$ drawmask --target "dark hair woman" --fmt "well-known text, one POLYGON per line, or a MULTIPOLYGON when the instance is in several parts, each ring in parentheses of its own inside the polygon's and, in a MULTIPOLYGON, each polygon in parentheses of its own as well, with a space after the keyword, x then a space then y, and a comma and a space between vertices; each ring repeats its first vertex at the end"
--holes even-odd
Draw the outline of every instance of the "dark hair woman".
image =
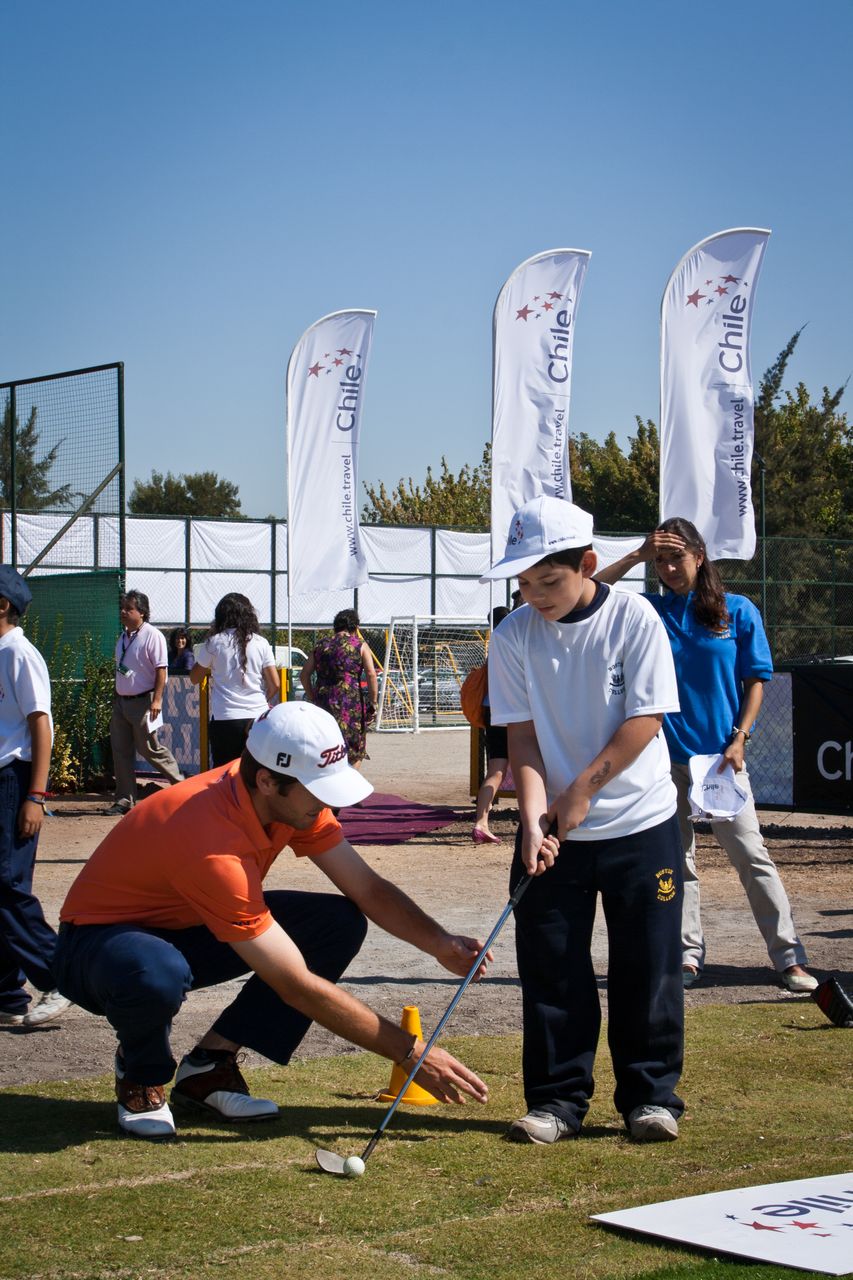
POLYGON ((214 620, 207 637, 200 646, 189 678, 195 684, 200 684, 208 674, 212 677, 210 736, 210 750, 213 767, 225 764, 241 755, 248 731, 252 724, 280 696, 280 680, 273 651, 269 643, 261 634, 257 615, 250 599, 238 593, 230 593, 220 599, 215 610, 214 620))
POLYGON ((168 645, 169 671, 175 673, 188 673, 195 664, 192 641, 189 633, 185 627, 176 627, 170 633, 168 645))
POLYGON ((347 747, 349 763, 358 769, 366 756, 366 729, 375 717, 378 697, 378 680, 370 649, 358 634, 359 619, 355 609, 338 612, 333 623, 333 635, 320 641, 303 667, 300 676, 308 700, 330 712, 338 722, 347 747), (367 679, 369 699, 365 702, 361 682, 363 674, 367 679))
POLYGON ((759 611, 746 597, 726 593, 718 570, 708 558, 705 542, 694 523, 678 516, 662 522, 635 551, 594 575, 599 581, 614 583, 637 563, 653 561, 664 592, 646 595, 667 630, 674 658, 681 712, 664 716, 664 731, 671 757, 685 859, 682 935, 684 986, 691 987, 701 978, 705 957, 705 944, 701 925, 699 884, 695 864, 695 836, 689 817, 690 758, 699 755, 721 755, 720 773, 730 764, 749 800, 734 820, 711 822, 713 833, 737 871, 774 966, 786 988, 797 993, 813 990, 818 982, 805 970, 806 952, 796 932, 787 895, 761 835, 744 760, 745 748, 763 700, 763 684, 772 677, 772 659, 759 611))

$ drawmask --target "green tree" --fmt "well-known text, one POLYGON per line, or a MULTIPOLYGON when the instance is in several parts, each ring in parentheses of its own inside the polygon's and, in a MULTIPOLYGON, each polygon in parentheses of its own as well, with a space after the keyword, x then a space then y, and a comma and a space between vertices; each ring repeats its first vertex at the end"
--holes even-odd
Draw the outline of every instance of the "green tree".
POLYGON ((435 525, 445 527, 488 528, 490 522, 491 444, 486 444, 479 464, 472 466, 465 464, 456 475, 449 468, 445 457, 441 458, 441 474, 437 478, 429 466, 423 486, 415 484, 412 478, 401 479, 389 495, 383 482, 377 488, 364 484, 369 501, 362 510, 363 523, 380 523, 402 525, 435 525))
POLYGON ((149 481, 135 481, 128 500, 128 510, 135 515, 161 515, 207 517, 237 517, 242 514, 237 486, 209 471, 175 476, 170 472, 165 475, 154 470, 149 481))
POLYGON ((658 432, 654 422, 636 417, 637 435, 628 438, 628 454, 622 451, 612 431, 601 444, 584 433, 569 439, 573 501, 594 514, 596 526, 600 530, 616 533, 645 531, 654 527, 658 519, 659 461, 660 452, 658 432))
POLYGON ((804 383, 798 383, 794 391, 782 391, 782 383, 787 366, 803 330, 796 332, 762 378, 755 406, 755 453, 752 476, 754 495, 757 505, 760 484, 761 460, 765 467, 766 531, 768 535, 853 538, 853 429, 838 408, 847 384, 832 392, 825 386, 819 403, 813 404, 804 383))
MULTIPOLYGON (((59 441, 41 459, 37 458, 39 435, 37 427, 38 408, 33 405, 23 428, 17 415, 15 421, 15 450, 16 502, 18 510, 37 511, 68 506, 74 496, 69 484, 51 489, 50 474, 64 440, 59 441)), ((11 444, 12 407, 9 401, 4 408, 0 441, 0 501, 5 506, 10 506, 12 497, 11 468, 11 444)))

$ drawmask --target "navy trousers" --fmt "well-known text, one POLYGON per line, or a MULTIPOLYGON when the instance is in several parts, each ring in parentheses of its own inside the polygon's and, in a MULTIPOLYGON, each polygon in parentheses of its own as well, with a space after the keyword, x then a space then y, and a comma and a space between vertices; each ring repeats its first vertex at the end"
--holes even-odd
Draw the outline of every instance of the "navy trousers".
MULTIPOLYGON (((58 989, 74 1003, 98 1015, 105 1016, 116 1031, 128 1080, 147 1086, 169 1082, 177 1066, 170 1047, 171 1023, 188 991, 212 986, 252 972, 229 944, 218 941, 204 925, 181 930, 155 930, 135 924, 61 925, 55 960, 58 989)), ((264 896, 272 916, 296 943, 312 972, 336 983, 359 950, 366 933, 366 921, 352 901, 337 895, 273 890, 264 896)), ((254 974, 213 1024, 212 1030, 243 1047, 251 1048, 277 1063, 286 1064, 310 1026, 310 1019, 285 1003, 263 980, 254 974)))
MULTIPOLYGON (((516 950, 523 997, 523 1073, 527 1107, 559 1114, 575 1132, 580 1129, 594 1091, 593 1065, 600 1031, 601 1012, 590 944, 599 892, 608 930, 608 1037, 616 1081, 614 1104, 625 1119, 636 1106, 647 1104, 666 1107, 677 1118, 684 1105, 674 1092, 683 1064, 683 987, 681 969, 682 856, 676 816, 662 824, 633 835, 608 840, 563 842, 555 865, 533 881, 516 909, 516 950)), ((523 872, 518 831, 511 881, 514 885, 523 872)))
POLYGON ((55 988, 52 964, 56 940, 56 933, 46 922, 41 905, 32 892, 38 837, 20 837, 18 830, 18 814, 29 789, 31 773, 31 762, 15 760, 0 769, 0 1010, 11 1013, 26 1013, 30 998, 24 986, 26 979, 41 992, 55 988))

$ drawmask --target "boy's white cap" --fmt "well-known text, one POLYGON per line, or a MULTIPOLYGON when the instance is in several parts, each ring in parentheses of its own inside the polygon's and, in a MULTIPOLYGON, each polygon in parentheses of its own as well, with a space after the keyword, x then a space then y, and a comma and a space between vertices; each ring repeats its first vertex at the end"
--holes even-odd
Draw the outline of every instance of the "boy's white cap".
POLYGON ((525 503, 514 515, 510 524, 504 557, 482 576, 481 582, 512 577, 524 572, 547 556, 560 551, 592 545, 593 535, 593 516, 564 499, 541 495, 525 503))
POLYGON ((328 807, 340 808, 355 804, 371 794, 374 788, 348 763, 347 750, 336 720, 326 711, 307 702, 290 702, 277 705, 260 717, 251 727, 246 744, 249 754, 259 763, 272 771, 295 778, 328 807))
POLYGON ((689 767, 691 785, 688 793, 691 811, 689 816, 692 821, 733 821, 747 804, 748 794, 738 783, 732 766, 729 762, 723 771, 719 772, 722 754, 711 755, 698 755, 690 758, 689 767))

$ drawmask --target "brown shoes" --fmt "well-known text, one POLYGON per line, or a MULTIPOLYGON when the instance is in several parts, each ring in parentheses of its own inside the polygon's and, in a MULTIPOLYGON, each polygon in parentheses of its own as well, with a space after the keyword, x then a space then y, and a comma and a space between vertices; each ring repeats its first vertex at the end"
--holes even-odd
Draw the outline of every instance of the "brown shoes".
POLYGON ((279 1108, 273 1101, 251 1097, 246 1083, 239 1069, 236 1053, 223 1050, 195 1050, 180 1062, 171 1096, 172 1102, 196 1107, 225 1120, 241 1122, 274 1119, 278 1114, 279 1108))
POLYGON ((165 1096, 165 1085, 141 1085, 126 1079, 122 1060, 116 1054, 115 1071, 115 1088, 118 1105, 118 1123, 123 1132, 135 1137, 151 1140, 160 1140, 176 1136, 175 1124, 165 1096))

